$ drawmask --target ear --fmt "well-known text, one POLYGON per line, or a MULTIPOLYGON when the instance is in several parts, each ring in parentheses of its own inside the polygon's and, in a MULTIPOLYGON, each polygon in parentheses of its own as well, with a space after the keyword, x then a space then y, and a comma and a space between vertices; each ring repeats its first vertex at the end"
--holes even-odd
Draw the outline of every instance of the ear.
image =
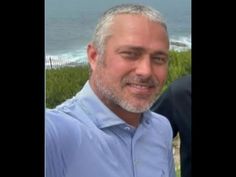
POLYGON ((95 69, 98 57, 98 53, 96 48, 95 47, 91 42, 89 45, 88 43, 87 50, 88 61, 93 72, 94 68, 95 69))

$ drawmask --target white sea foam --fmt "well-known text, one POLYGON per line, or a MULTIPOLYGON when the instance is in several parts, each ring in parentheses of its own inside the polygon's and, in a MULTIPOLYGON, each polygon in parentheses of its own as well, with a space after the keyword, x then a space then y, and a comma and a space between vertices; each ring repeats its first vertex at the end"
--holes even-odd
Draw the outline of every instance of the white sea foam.
POLYGON ((79 49, 81 50, 69 51, 69 52, 56 55, 46 55, 45 62, 45 67, 48 68, 56 68, 66 66, 74 66, 84 64, 88 63, 87 62, 86 50, 84 49, 79 49))
POLYGON ((180 37, 174 37, 170 39, 170 50, 181 51, 190 50, 192 45, 191 44, 191 36, 187 37, 186 36, 182 36, 180 37))

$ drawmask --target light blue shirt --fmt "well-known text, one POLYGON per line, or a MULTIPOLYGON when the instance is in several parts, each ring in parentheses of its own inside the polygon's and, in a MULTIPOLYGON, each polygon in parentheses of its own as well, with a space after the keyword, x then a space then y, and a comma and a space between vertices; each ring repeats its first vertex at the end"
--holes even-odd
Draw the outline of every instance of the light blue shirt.
POLYGON ((153 112, 149 111, 144 112, 142 120, 138 128, 134 128, 126 123, 103 104, 93 91, 87 81, 83 88, 76 96, 60 105, 54 109, 47 109, 45 114, 46 118, 45 122, 46 138, 46 160, 45 164, 46 168, 46 177, 175 177, 174 165, 172 151, 172 130, 168 120, 164 117, 153 112))

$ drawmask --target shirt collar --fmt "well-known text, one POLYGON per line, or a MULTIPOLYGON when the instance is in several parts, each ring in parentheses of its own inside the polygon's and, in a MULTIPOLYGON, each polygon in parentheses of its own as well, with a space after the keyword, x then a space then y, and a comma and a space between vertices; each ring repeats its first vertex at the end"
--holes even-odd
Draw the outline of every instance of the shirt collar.
POLYGON ((81 107, 95 124, 99 128, 104 128, 121 124, 125 124, 125 122, 110 110, 97 96, 92 89, 88 81, 86 83, 80 92, 77 94, 75 98, 79 99, 79 103, 81 107))
MULTIPOLYGON (((97 96, 92 89, 89 83, 89 81, 87 81, 81 90, 81 91, 76 94, 73 98, 69 99, 60 105, 57 106, 56 109, 65 112, 70 115, 77 119, 82 119, 80 110, 82 109, 84 113, 88 115, 89 119, 100 129, 110 127, 112 126, 125 125, 127 126, 128 124, 110 110, 97 96)), ((148 111, 144 112, 142 116, 142 119, 141 124, 143 124, 150 125, 151 117, 152 117, 151 112, 149 109, 148 111)))

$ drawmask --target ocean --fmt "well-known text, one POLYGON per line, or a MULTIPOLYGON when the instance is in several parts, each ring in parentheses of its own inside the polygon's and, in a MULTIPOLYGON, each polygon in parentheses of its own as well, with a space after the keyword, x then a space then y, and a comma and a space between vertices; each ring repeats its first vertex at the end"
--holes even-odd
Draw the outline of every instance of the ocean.
POLYGON ((86 50, 87 45, 91 38, 98 19, 105 10, 115 5, 123 3, 132 3, 132 2, 145 4, 153 7, 159 10, 166 21, 171 43, 171 49, 180 51, 182 50, 191 49, 191 0, 114 0, 110 1, 106 0, 96 0, 98 1, 90 0, 46 0, 45 3, 45 65, 47 69, 52 62, 55 65, 74 65, 87 63, 86 50))

